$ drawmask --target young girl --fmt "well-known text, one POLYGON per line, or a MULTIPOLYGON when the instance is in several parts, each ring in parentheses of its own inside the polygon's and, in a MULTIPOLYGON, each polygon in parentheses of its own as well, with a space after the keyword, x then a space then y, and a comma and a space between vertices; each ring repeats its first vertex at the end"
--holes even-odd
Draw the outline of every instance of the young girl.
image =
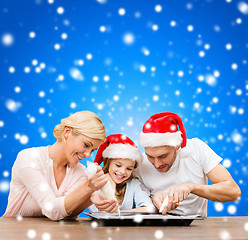
MULTIPOLYGON (((133 176, 133 170, 137 167, 138 163, 142 158, 142 156, 135 143, 126 136, 121 134, 114 134, 108 136, 105 142, 100 146, 94 162, 98 163, 99 165, 104 161, 103 172, 108 176, 115 193, 116 198, 118 202, 119 208, 122 212, 126 211, 131 212, 154 212, 155 208, 147 192, 141 188, 141 184, 139 180, 133 176)), ((89 208, 90 212, 96 212, 99 210, 93 205, 89 208)), ((94 194, 100 194, 102 193, 96 192, 94 194)))

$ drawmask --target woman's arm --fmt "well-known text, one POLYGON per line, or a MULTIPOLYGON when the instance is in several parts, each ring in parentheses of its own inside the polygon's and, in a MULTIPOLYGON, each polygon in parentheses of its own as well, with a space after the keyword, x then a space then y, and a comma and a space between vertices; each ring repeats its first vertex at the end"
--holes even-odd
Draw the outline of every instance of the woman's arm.
POLYGON ((70 193, 65 196, 57 198, 41 171, 35 168, 29 167, 22 168, 19 172, 19 178, 26 187, 28 191, 36 201, 41 209, 43 214, 52 220, 59 220, 64 218, 70 215, 77 215, 91 204, 89 199, 92 193, 100 188, 105 185, 108 180, 99 166, 98 167, 97 173, 93 176, 89 178, 70 193))

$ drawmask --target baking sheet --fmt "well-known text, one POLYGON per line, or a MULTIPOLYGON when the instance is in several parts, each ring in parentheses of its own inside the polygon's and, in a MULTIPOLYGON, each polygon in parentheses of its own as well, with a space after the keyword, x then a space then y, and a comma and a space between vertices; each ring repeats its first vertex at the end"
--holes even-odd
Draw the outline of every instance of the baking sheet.
POLYGON ((100 225, 105 226, 188 226, 195 220, 200 220, 204 219, 200 216, 195 215, 181 216, 170 214, 165 214, 165 215, 153 213, 131 212, 122 212, 120 217, 117 213, 95 212, 91 212, 93 213, 83 213, 86 215, 90 216, 93 220, 97 221, 100 225))

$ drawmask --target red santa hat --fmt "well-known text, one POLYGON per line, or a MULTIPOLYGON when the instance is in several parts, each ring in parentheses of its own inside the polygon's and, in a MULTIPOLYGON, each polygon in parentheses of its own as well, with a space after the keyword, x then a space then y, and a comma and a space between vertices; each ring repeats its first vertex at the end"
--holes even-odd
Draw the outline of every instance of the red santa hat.
POLYGON ((114 134, 108 136, 103 144, 101 144, 98 150, 96 157, 94 161, 100 165, 103 161, 104 158, 115 158, 130 159, 134 161, 138 161, 142 159, 142 156, 139 150, 134 142, 126 136, 122 134, 114 134))
MULTIPOLYGON (((186 136, 186 132, 183 124, 181 118, 177 114, 169 112, 164 112, 152 115, 145 123, 142 131, 140 135, 140 145, 144 147, 150 147, 167 146, 180 147, 185 150, 187 140, 186 136), (178 130, 178 125, 180 130, 178 130)), ((189 152, 184 151, 187 156, 189 152)))

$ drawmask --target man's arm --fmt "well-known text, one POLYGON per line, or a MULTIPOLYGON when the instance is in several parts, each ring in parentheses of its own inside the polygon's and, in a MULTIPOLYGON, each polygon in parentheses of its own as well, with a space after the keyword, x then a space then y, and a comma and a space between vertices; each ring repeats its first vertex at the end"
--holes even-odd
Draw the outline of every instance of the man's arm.
MULTIPOLYGON (((168 204, 161 213, 165 214, 167 212, 176 208, 180 202, 187 199, 188 195, 191 193, 204 198, 214 201, 222 202, 233 201, 239 200, 241 193, 240 189, 228 171, 220 164, 219 164, 211 170, 207 175, 209 179, 213 184, 211 185, 188 183, 181 184, 170 189, 168 196, 168 204)), ((153 202, 158 209, 160 208, 164 199, 167 194, 165 193, 156 193, 153 198, 153 202)))
POLYGON ((210 185, 206 185, 192 184, 192 186, 191 193, 208 199, 214 201, 222 202, 233 201, 239 200, 241 193, 241 191, 239 187, 233 179, 230 173, 220 164, 217 165, 217 166, 210 171, 207 175, 208 179, 214 184, 210 185))

